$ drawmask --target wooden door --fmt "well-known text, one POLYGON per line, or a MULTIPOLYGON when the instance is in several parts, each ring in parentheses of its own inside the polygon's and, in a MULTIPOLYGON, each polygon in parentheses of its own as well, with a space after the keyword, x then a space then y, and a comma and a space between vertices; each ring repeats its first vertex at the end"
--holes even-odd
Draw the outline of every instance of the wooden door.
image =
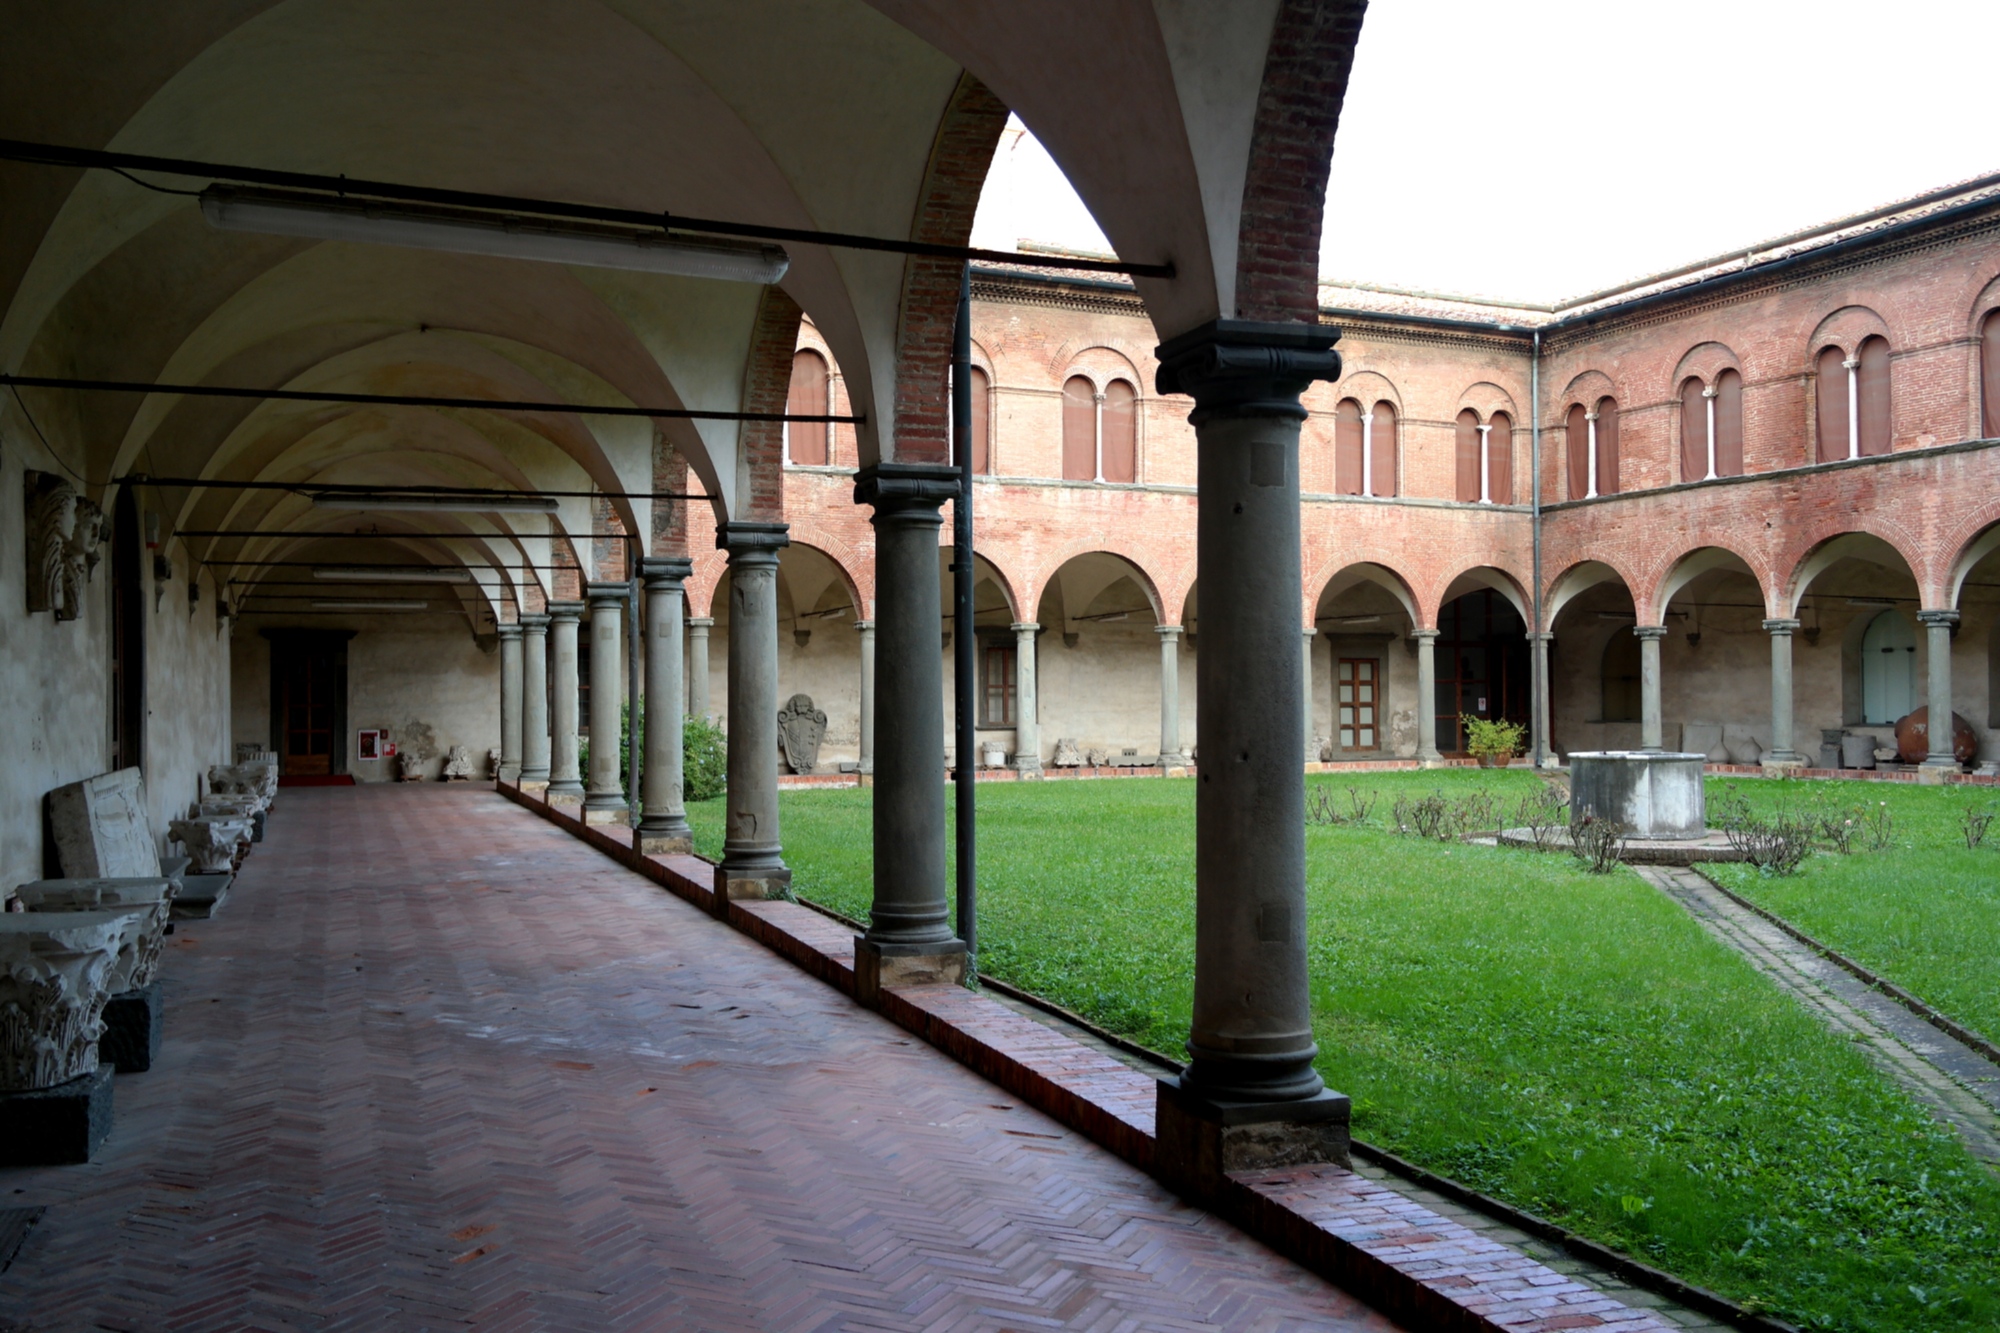
POLYGON ((1336 692, 1338 746, 1341 751, 1373 751, 1379 748, 1378 731, 1378 663, 1376 659, 1355 659, 1343 658, 1338 661, 1336 692))
POLYGON ((282 772, 287 775, 325 775, 332 772, 333 749, 336 742, 337 689, 340 683, 333 652, 320 645, 292 644, 281 666, 282 772))

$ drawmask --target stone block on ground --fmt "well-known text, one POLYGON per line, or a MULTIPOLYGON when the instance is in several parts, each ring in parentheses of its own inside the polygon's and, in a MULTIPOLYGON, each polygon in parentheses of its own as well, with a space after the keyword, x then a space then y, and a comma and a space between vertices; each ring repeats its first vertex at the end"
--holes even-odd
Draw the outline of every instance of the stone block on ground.
POLYGON ((113 1119, 113 1070, 102 1065, 91 1071, 51 1088, 0 1093, 0 1167, 79 1164, 88 1162, 109 1135, 113 1119))
POLYGON ((214 916, 225 903, 234 877, 233 872, 224 871, 212 873, 190 873, 183 876, 181 892, 174 901, 171 915, 174 920, 204 919, 214 916))
POLYGON ((99 1067, 109 1066, 119 1073, 146 1072, 158 1056, 163 1038, 163 1007, 160 984, 157 979, 142 987, 111 996, 104 1009, 105 1030, 99 1041, 99 1067))
POLYGON ((159 845, 150 827, 143 776, 137 767, 117 770, 53 789, 48 796, 50 822, 63 874, 70 877, 157 876, 161 871, 159 845))

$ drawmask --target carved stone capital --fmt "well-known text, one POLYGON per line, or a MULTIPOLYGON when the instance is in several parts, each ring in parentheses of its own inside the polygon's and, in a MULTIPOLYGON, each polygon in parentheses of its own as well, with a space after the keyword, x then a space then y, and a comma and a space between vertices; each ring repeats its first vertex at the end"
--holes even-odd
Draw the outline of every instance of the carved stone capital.
POLYGON ((921 522, 940 522, 939 510, 943 504, 956 498, 960 489, 960 472, 949 464, 920 462, 884 462, 862 469, 857 476, 854 493, 855 503, 873 506, 877 520, 890 516, 910 516, 921 522))
POLYGON ((123 915, 121 949, 105 988, 113 995, 143 988, 154 980, 163 946, 165 929, 177 891, 174 881, 165 878, 112 878, 43 880, 20 886, 15 893, 29 913, 105 912, 123 915))
POLYGON ((1661 640, 1665 638, 1668 632, 1667 627, 1663 625, 1635 625, 1632 631, 1635 637, 1641 641, 1652 640, 1661 640))
POLYGON ((732 521, 721 525, 717 532, 717 547, 729 553, 731 569, 757 565, 766 565, 775 568, 779 552, 789 545, 789 525, 781 522, 732 521))
POLYGON ((1339 378, 1342 360, 1333 347, 1340 335, 1337 329, 1320 325, 1218 319, 1166 341, 1155 350, 1159 363, 1155 385, 1162 394, 1190 394, 1197 403, 1188 420, 1197 426, 1216 417, 1278 416, 1301 420, 1307 416, 1299 397, 1313 382, 1339 378))
POLYGON ((247 819, 219 816, 204 816, 192 819, 170 821, 170 834, 195 862, 196 871, 203 874, 224 873, 233 869, 238 847, 250 841, 252 823, 247 819))
POLYGON ((0 914, 0 1093, 47 1089, 91 1073, 97 1068, 97 1045, 103 1029, 102 1014, 126 926, 123 914, 110 912, 0 914))
POLYGON ((643 557, 639 563, 641 577, 648 592, 680 592, 685 579, 691 576, 693 563, 688 557, 655 557, 643 557))

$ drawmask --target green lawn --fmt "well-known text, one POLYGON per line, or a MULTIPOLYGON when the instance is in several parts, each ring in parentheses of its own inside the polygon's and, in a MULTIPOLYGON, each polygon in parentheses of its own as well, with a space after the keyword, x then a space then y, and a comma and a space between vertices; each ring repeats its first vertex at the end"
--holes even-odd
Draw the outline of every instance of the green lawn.
POLYGON ((2000 809, 2000 794, 1991 789, 1860 782, 1758 781, 1736 787, 1756 808, 1805 807, 1815 800, 1838 811, 1866 804, 1885 805, 1894 819, 1891 850, 1884 852, 1818 853, 1790 878, 1764 877, 1748 866, 1719 867, 1717 879, 1990 1038, 2000 1040, 2000 823, 1978 850, 1967 849, 1960 827, 1963 808, 2000 809))
MULTIPOLYGON (((1628 872, 1591 877, 1566 856, 1413 841, 1382 828, 1395 795, 1489 788, 1509 803, 1534 784, 1531 774, 1462 771, 1313 778, 1338 792, 1351 783, 1382 794, 1370 828, 1309 828, 1310 924, 1320 1065, 1329 1083, 1354 1097, 1357 1135, 1808 1328, 1871 1330, 1988 1329, 2000 1321, 2000 1186, 1918 1107, 1663 897, 1628 872)), ((1190 1020, 1193 932, 1192 782, 1157 780, 992 785, 981 789, 981 966, 1161 1050, 1178 1051, 1190 1020)), ((785 843, 799 894, 861 916, 869 903, 869 791, 787 792, 781 801, 785 843)), ((704 852, 720 847, 720 802, 690 811, 704 852)))

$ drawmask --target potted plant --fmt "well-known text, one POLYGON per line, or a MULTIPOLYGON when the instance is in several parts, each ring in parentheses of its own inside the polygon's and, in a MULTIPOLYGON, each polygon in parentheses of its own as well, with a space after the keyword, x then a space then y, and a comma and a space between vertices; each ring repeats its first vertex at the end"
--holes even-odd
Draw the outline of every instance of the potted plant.
POLYGON ((1526 734, 1525 726, 1502 719, 1484 719, 1465 713, 1460 717, 1466 733, 1466 750, 1478 759, 1482 767, 1507 767, 1519 751, 1526 734))

